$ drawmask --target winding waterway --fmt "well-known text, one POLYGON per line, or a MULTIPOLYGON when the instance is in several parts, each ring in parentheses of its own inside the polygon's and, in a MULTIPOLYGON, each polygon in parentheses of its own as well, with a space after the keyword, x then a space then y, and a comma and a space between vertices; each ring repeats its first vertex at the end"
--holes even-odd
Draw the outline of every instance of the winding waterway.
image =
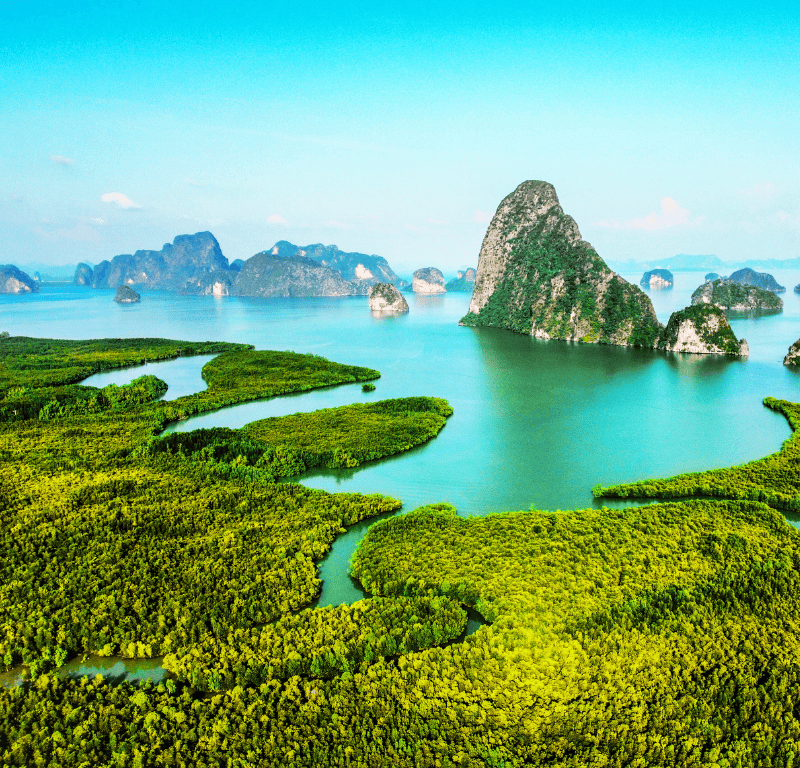
MULTIPOLYGON (((416 395, 445 397, 455 410, 439 437, 407 453, 351 470, 318 470, 299 479, 306 485, 331 491, 377 492, 402 500, 404 511, 430 502, 449 501, 463 514, 482 515, 515 509, 571 509, 597 505, 590 493, 591 486, 743 463, 777 450, 790 431, 785 419, 760 405, 766 395, 797 401, 800 396, 798 372, 781 365, 788 346, 800 336, 800 297, 791 291, 800 274, 778 270, 772 272, 788 289, 782 315, 732 318, 733 331, 750 342, 749 360, 659 353, 654 351, 542 341, 496 329, 468 329, 457 324, 470 302, 467 293, 425 298, 409 294, 410 313, 397 317, 374 317, 362 296, 331 299, 257 299, 176 296, 165 292, 144 292, 141 304, 115 305, 112 291, 45 285, 38 295, 0 297, 0 329, 18 335, 64 338, 147 337, 245 342, 260 348, 312 352, 340 362, 378 368, 382 374, 374 393, 362 393, 358 385, 347 385, 232 407, 172 425, 173 431, 212 426, 240 427, 256 419, 370 400, 416 395)), ((349 574, 349 559, 371 521, 364 521, 340 536, 319 567, 324 586, 318 605, 354 602, 364 594, 349 574)), ((200 372, 208 357, 183 359, 90 377, 86 385, 121 384, 147 372, 168 382, 167 400, 204 388, 200 372)), ((692 290, 702 281, 702 273, 675 273, 676 288, 650 294, 662 323, 672 311, 687 305, 692 290)), ((160 675, 148 662, 125 662, 124 669, 112 667, 116 660, 73 661, 76 674, 160 675)))

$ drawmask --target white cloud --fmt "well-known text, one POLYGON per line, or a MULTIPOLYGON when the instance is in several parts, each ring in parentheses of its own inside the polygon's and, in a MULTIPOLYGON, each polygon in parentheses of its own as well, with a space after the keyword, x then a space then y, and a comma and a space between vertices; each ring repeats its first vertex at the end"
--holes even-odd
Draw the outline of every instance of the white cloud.
POLYGON ((116 203, 121 208, 127 210, 137 210, 142 207, 132 201, 124 194, 117 192, 108 192, 101 195, 101 201, 109 203, 116 203))
POLYGON ((493 214, 479 210, 475 210, 473 216, 474 221, 480 223, 487 223, 491 222, 493 214))
POLYGON ((51 155, 50 159, 52 163, 66 166, 70 166, 74 163, 73 159, 60 155, 51 155))
POLYGON ((278 214, 272 214, 267 217, 267 222, 271 224, 278 224, 288 226, 289 222, 283 217, 278 214))
POLYGON ((204 185, 200 182, 188 178, 186 179, 185 180, 185 184, 195 187, 203 187, 204 185))
POLYGON ((795 229, 800 229, 800 207, 794 212, 788 212, 784 210, 780 210, 775 214, 778 221, 782 224, 795 229))
POLYGON ((683 208, 673 199, 665 196, 661 201, 661 211, 648 213, 645 217, 639 217, 624 221, 610 220, 604 220, 597 222, 598 226, 619 230, 639 229, 645 231, 657 231, 677 227, 698 226, 706 217, 697 217, 691 220, 689 210, 683 208))
POLYGON ((102 218, 96 217, 94 218, 90 218, 89 221, 94 224, 99 225, 103 225, 105 222, 102 218))
POLYGON ((432 219, 428 218, 428 223, 433 225, 440 226, 449 226, 449 223, 447 221, 432 219))

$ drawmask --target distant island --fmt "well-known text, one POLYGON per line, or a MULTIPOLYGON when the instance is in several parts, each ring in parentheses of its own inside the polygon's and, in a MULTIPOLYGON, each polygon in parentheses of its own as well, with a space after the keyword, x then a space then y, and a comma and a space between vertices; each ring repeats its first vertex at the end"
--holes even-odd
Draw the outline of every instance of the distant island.
POLYGON ((706 282, 697 288, 692 295, 692 304, 712 304, 724 309, 745 312, 764 310, 778 312, 782 311, 783 301, 774 293, 756 286, 735 282, 731 279, 718 279, 711 282, 706 282))
POLYGON ((140 289, 161 289, 192 295, 286 297, 367 295, 371 287, 379 282, 387 282, 402 288, 409 285, 396 275, 386 260, 379 256, 344 252, 334 245, 315 244, 301 247, 285 241, 279 241, 269 249, 256 254, 246 261, 239 259, 229 264, 212 232, 199 232, 192 235, 180 235, 157 252, 142 250, 117 256, 94 267, 83 262, 76 268, 73 281, 75 285, 97 288, 115 288, 122 284, 140 289))
POLYGON ((441 271, 434 267, 429 267, 416 270, 413 275, 412 286, 413 293, 428 294, 438 294, 445 293, 446 289, 444 277, 441 271))
POLYGON ((659 268, 646 272, 639 283, 643 287, 653 289, 661 289, 674 287, 674 278, 672 273, 668 270, 659 268))
POLYGON ((732 273, 729 278, 730 281, 744 285, 756 286, 761 289, 777 293, 785 292, 785 287, 778 284, 772 275, 765 272, 755 272, 753 269, 745 268, 732 273))
POLYGON ((129 286, 125 285, 120 285, 114 297, 114 301, 121 304, 126 304, 137 303, 141 301, 141 297, 139 293, 134 290, 129 286))

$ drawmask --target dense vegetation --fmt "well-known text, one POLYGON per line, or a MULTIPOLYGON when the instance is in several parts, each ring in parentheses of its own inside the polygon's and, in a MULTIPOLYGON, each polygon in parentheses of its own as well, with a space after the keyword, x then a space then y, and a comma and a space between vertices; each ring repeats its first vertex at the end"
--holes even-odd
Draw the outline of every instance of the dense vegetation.
POLYGON ((361 670, 385 657, 404 654, 457 638, 466 628, 466 613, 456 601, 443 597, 423 597, 374 598, 347 605, 305 611, 284 617, 273 624, 258 628, 236 629, 223 639, 209 633, 181 655, 169 655, 164 660, 164 667, 196 689, 214 691, 239 685, 257 685, 275 678, 285 679, 298 674, 309 677, 328 678, 347 672, 361 670))
MULTIPOLYGON (((7 668, 23 660, 34 674, 81 651, 151 657, 197 641, 205 632, 225 633, 234 628, 267 622, 309 603, 320 590, 315 565, 343 526, 398 507, 400 503, 383 497, 323 493, 294 485, 246 482, 238 477, 209 474, 207 465, 178 454, 150 450, 165 423, 182 414, 209 410, 229 403, 344 382, 374 379, 378 372, 287 352, 256 352, 237 345, 197 345, 159 340, 62 342, 13 338, 0 339, 0 402, 9 421, 0 424, 0 506, 5 510, 0 530, 0 627, 0 661, 7 668), (167 403, 153 399, 164 392, 164 383, 149 375, 125 387, 95 388, 66 383, 105 367, 227 347, 202 370, 208 390, 167 403)), ((391 416, 381 426, 391 432, 391 416)))
POLYGON ((784 443, 780 451, 764 458, 736 467, 689 473, 670 478, 649 480, 606 487, 598 486, 592 490, 595 497, 639 498, 659 498, 664 499, 696 496, 760 500, 785 511, 800 512, 800 405, 767 397, 764 401, 765 406, 786 416, 793 430, 792 435, 784 443))
MULTIPOLYGON (((667 767, 735 768, 793 766, 800 755, 800 535, 770 505, 792 505, 799 496, 795 432, 779 453, 743 467, 678 477, 680 489, 709 487, 729 498, 672 502, 625 510, 529 511, 462 519, 445 503, 375 522, 352 559, 352 571, 375 596, 352 605, 300 611, 318 591, 315 563, 344 525, 399 505, 388 498, 314 492, 293 484, 243 481, 232 469, 256 471, 248 451, 282 435, 277 419, 261 422, 213 444, 216 466, 231 465, 229 476, 197 457, 207 447, 152 437, 176 404, 145 401, 94 412, 0 424, 0 547, 0 626, 6 665, 26 657, 35 676, 30 685, 0 690, 0 763, 18 766, 437 766, 667 767), (140 686, 61 680, 40 670, 82 649, 138 655, 168 652, 166 664, 179 678, 140 686), (492 623, 455 643, 465 621, 460 603, 475 607, 492 623)), ((214 360, 206 399, 187 398, 180 409, 207 409, 233 395, 243 398, 287 386, 295 364, 327 371, 320 384, 347 374, 319 358, 299 360, 260 353, 225 352, 214 360), (234 372, 244 361, 251 371, 238 382, 234 372)), ((410 413, 444 419, 447 406, 432 398, 370 404, 347 415, 358 420, 410 413)), ((316 422, 293 417, 300 447, 315 428, 320 440, 338 441, 332 416, 324 411, 316 422)), ((767 403, 800 427, 800 405, 768 399, 767 403)))
POLYGON ((174 433, 151 443, 150 450, 155 453, 164 451, 211 464, 217 472, 246 479, 272 481, 277 478, 296 476, 318 465, 333 468, 358 466, 364 462, 399 453, 429 440, 441 430, 452 410, 446 401, 436 398, 412 397, 380 401, 369 404, 360 403, 312 412, 265 419, 251 423, 239 430, 223 428, 201 429, 186 433, 174 433))

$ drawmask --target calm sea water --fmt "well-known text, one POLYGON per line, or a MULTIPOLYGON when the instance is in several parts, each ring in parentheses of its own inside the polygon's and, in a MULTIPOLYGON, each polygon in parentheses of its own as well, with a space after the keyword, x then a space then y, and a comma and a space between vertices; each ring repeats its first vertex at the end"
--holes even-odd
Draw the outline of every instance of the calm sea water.
MULTIPOLYGON (((404 510, 435 501, 453 502, 461 514, 477 515, 528 508, 566 509, 596 506, 590 492, 592 486, 742 463, 776 451, 791 432, 784 418, 761 406, 766 395, 800 401, 800 376, 781 362, 790 344, 800 337, 800 295, 792 293, 800 272, 774 270, 773 275, 788 288, 782 315, 732 319, 734 331, 750 343, 750 359, 666 354, 653 351, 542 341, 498 329, 467 329, 456 324, 469 306, 469 294, 423 297, 407 294, 411 312, 399 317, 373 317, 365 297, 305 299, 263 299, 187 297, 161 292, 144 292, 140 305, 115 305, 112 291, 46 285, 38 296, 0 296, 0 329, 15 335, 72 338, 156 336, 192 340, 220 340, 253 343, 257 348, 312 352, 340 362, 375 367, 383 374, 374 393, 364 394, 356 384, 231 408, 176 425, 182 430, 205 426, 239 426, 259 418, 355 402, 412 395, 440 396, 449 400, 455 412, 438 438, 405 454, 353 470, 323 471, 303 477, 304 484, 332 491, 380 492, 403 500, 404 510)), ((128 378, 154 372, 170 384, 167 399, 204 387, 199 372, 206 359, 171 362, 127 373, 128 378)), ((674 289, 649 293, 661 321, 690 302, 690 293, 703 281, 703 273, 676 273, 674 289)), ((347 562, 367 523, 340 538, 322 568, 322 575, 346 572, 347 562)), ((346 578, 327 576, 323 603, 352 599, 354 586, 346 578), (342 593, 328 592, 331 581, 341 582, 342 593)), ((86 382, 97 385, 127 380, 118 372, 86 382)), ((641 274, 623 276, 638 283, 641 274)))

